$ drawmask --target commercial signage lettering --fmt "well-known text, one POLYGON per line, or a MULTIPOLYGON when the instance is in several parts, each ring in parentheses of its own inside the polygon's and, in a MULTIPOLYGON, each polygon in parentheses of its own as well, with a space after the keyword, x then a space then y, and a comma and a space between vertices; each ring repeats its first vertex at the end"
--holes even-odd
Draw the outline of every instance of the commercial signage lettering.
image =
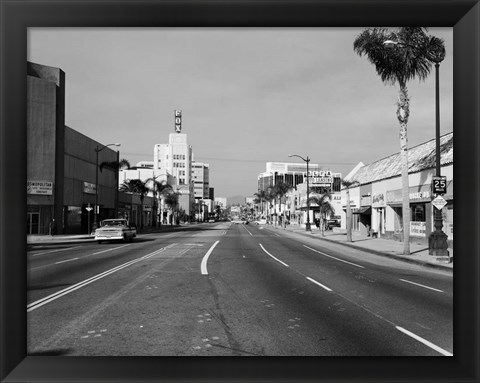
POLYGON ((410 234, 411 236, 424 237, 426 236, 426 222, 410 222, 410 234))
MULTIPOLYGON (((330 177, 330 179, 333 175, 331 171, 308 171, 309 177, 330 177)), ((306 176, 307 172, 303 172, 303 176, 306 176)))
POLYGON ((311 183, 314 184, 329 184, 333 183, 333 178, 331 177, 315 177, 311 179, 311 183))
POLYGON ((96 194, 96 185, 92 183, 87 182, 83 182, 83 192, 87 194, 96 194))
POLYGON ((410 200, 423 199, 427 199, 431 197, 431 193, 428 189, 427 191, 423 191, 411 193, 409 195, 410 200))
POLYGON ((28 181, 27 179, 27 194, 36 195, 53 195, 53 182, 49 181, 28 181))
POLYGON ((182 120, 182 111, 180 110, 175 110, 175 130, 177 133, 181 133, 181 132, 182 126, 181 128, 182 120))
MULTIPOLYGON (((431 200, 431 191, 427 189, 422 190, 418 191, 418 186, 416 187, 410 187, 409 198, 411 202, 417 200, 431 200)), ((386 191, 386 200, 387 204, 398 203, 402 203, 402 189, 390 191, 386 191)))

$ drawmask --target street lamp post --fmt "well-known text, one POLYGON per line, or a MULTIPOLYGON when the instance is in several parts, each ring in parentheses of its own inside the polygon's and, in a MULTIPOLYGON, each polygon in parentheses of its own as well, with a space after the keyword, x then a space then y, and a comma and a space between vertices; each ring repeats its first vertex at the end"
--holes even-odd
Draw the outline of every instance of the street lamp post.
MULTIPOLYGON (((98 165, 99 159, 99 152, 110 146, 119 146, 122 144, 116 143, 111 143, 113 144, 108 144, 101 147, 97 146, 95 149, 96 155, 96 172, 95 193, 95 203, 94 216, 94 220, 96 227, 97 229, 98 227, 98 215, 99 211, 98 202, 98 171, 99 163, 98 165)), ((118 154, 117 157, 118 159, 118 154)), ((117 187, 118 189, 118 184, 117 187)))
MULTIPOLYGON (((442 213, 441 210, 434 207, 434 223, 435 231, 430 234, 429 239, 429 255, 435 255, 439 261, 446 257, 449 262, 448 244, 447 240, 448 236, 443 231, 442 213)), ((445 50, 439 50, 438 52, 434 52, 429 57, 430 61, 434 62, 436 75, 435 87, 436 99, 436 134, 435 132, 436 140, 436 177, 441 177, 440 146, 440 110, 439 87, 439 67, 444 58, 445 54, 445 50)))
MULTIPOLYGON (((440 63, 445 59, 445 49, 443 44, 435 44, 431 50, 424 52, 422 52, 428 60, 434 64, 435 68, 435 100, 436 118, 435 136, 436 146, 435 169, 436 177, 441 177, 440 140, 440 107, 439 84, 439 69, 440 63)), ((448 236, 442 231, 443 226, 441 210, 434 207, 434 223, 435 231, 430 234, 429 239, 429 255, 434 255, 440 260, 445 257, 449 261, 448 243, 447 240, 448 236)), ((391 48, 397 46, 408 46, 415 49, 419 49, 417 47, 391 40, 387 40, 383 43, 386 47, 391 48)))
POLYGON ((310 216, 310 212, 309 187, 309 164, 310 160, 308 155, 306 159, 299 155, 291 154, 287 156, 290 157, 297 157, 301 159, 306 162, 307 166, 307 216, 306 227, 306 231, 311 231, 310 216))

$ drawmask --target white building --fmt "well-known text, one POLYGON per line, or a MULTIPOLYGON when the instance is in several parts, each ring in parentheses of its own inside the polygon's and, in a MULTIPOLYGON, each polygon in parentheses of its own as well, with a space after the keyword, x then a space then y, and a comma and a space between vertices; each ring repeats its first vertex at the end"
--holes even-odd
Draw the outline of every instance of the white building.
POLYGON ((156 172, 172 174, 176 180, 176 184, 172 185, 175 191, 179 193, 179 204, 186 214, 190 215, 193 201, 194 193, 192 173, 192 165, 193 157, 192 146, 188 144, 187 138, 186 134, 181 133, 181 111, 176 110, 175 113, 175 133, 169 133, 169 144, 157 144, 154 148, 154 155, 153 168, 156 172))
POLYGON ((215 200, 215 206, 220 206, 221 209, 226 209, 227 205, 227 199, 222 197, 216 197, 215 200))
POLYGON ((192 175, 194 187, 194 195, 195 199, 209 199, 209 164, 198 162, 192 162, 192 175))

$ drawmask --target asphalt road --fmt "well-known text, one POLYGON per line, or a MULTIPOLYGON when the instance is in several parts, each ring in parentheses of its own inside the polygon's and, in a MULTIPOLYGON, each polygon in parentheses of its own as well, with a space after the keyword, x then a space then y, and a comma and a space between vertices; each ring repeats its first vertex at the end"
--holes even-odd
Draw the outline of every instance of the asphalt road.
POLYGON ((28 251, 28 351, 29 355, 224 356, 447 356, 453 355, 453 279, 452 274, 362 252, 332 243, 269 227, 226 223, 211 223, 190 226, 174 232, 141 235, 132 243, 89 243, 37 246, 28 251))

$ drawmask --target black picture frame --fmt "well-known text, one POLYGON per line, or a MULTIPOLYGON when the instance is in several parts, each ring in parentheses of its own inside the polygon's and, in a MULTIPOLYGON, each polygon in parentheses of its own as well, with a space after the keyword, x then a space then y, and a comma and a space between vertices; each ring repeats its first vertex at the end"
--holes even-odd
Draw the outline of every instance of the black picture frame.
POLYGON ((2 382, 95 382, 99 381, 132 382, 152 381, 159 382, 251 382, 345 381, 350 382, 475 382, 479 381, 479 244, 479 192, 480 28, 480 5, 475 0, 355 0, 297 0, 217 1, 213 0, 161 1, 148 0, 94 1, 65 0, 61 1, 38 0, 34 1, 0 0, 1 24, 1 80, 0 251, 1 294, 0 351, 0 378, 2 382), (28 27, 281 27, 339 27, 404 26, 454 27, 454 70, 455 224, 456 228, 454 286, 454 357, 379 358, 245 357, 204 358, 172 357, 165 358, 147 357, 124 358, 118 357, 26 357, 26 203, 26 40, 28 27))

